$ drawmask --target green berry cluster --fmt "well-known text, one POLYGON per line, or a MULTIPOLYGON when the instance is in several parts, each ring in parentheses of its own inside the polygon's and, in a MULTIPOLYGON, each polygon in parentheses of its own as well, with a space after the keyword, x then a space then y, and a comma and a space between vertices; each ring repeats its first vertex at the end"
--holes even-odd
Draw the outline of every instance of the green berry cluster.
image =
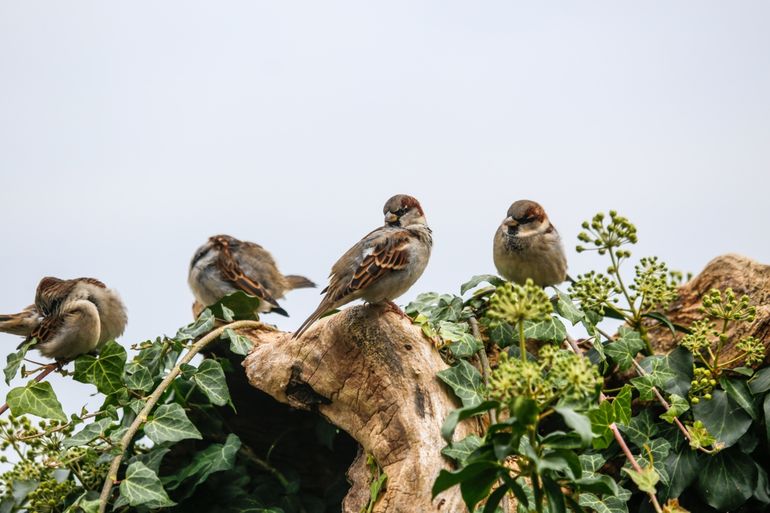
MULTIPOLYGON (((589 246, 578 245, 575 249, 579 252, 595 250, 602 255, 612 248, 617 248, 625 244, 635 244, 638 240, 636 227, 625 217, 619 215, 612 209, 609 213, 609 220, 605 226, 605 213, 597 213, 590 222, 586 221, 581 224, 584 231, 579 233, 578 239, 589 246)), ((614 253, 620 258, 626 258, 630 256, 630 252, 626 250, 619 250, 614 253)))
POLYGON ((525 397, 535 401, 541 411, 554 402, 563 402, 571 404, 586 404, 594 402, 597 398, 602 386, 602 379, 596 367, 587 359, 570 352, 548 345, 541 348, 539 361, 524 361, 518 358, 509 358, 506 353, 502 354, 497 368, 490 375, 488 391, 489 397, 509 406, 516 397, 525 397))
POLYGON ((745 365, 751 366, 761 363, 765 357, 765 343, 752 336, 746 336, 736 343, 736 348, 740 351, 739 355, 727 361, 720 360, 722 351, 729 340, 728 327, 731 322, 753 322, 756 317, 756 307, 751 305, 750 298, 745 295, 738 299, 732 289, 728 288, 723 293, 716 289, 712 289, 703 297, 700 311, 705 314, 705 318, 695 321, 690 327, 690 332, 681 338, 680 344, 691 352, 704 365, 714 373, 718 375, 723 368, 731 368, 730 365, 742 360, 745 365), (716 328, 719 324, 721 331, 716 328))
POLYGON ((72 480, 67 479, 59 482, 55 479, 48 479, 40 483, 35 490, 31 491, 27 497, 29 504, 29 511, 33 511, 37 513, 63 513, 67 508, 66 501, 67 497, 75 492, 78 487, 72 480))
POLYGON ((694 322, 690 327, 690 332, 681 339, 680 344, 694 354, 697 354, 710 347, 712 338, 719 337, 714 322, 708 319, 701 319, 694 322))
POLYGON ((493 323, 506 322, 515 325, 526 320, 537 321, 546 319, 553 311, 553 307, 547 295, 542 288, 534 284, 531 279, 527 279, 524 285, 520 285, 509 282, 504 283, 496 288, 489 301, 489 308, 486 315, 493 323))
POLYGON ((621 290, 615 281, 603 274, 591 271, 587 273, 578 276, 577 280, 570 286, 569 291, 570 296, 578 300, 583 309, 592 311, 603 315, 606 307, 618 302, 617 295, 621 293, 621 290))
POLYGON ((712 399, 712 392, 717 383, 712 373, 709 369, 702 367, 693 367, 693 379, 691 382, 691 387, 689 393, 690 400, 692 404, 698 404, 701 398, 708 400, 712 399))
POLYGON ((746 365, 750 366, 761 363, 765 357, 765 345, 758 339, 752 336, 747 336, 737 343, 737 348, 745 353, 743 357, 746 365))
POLYGON ((657 257, 645 257, 640 260, 639 264, 635 266, 636 275, 633 284, 629 287, 636 292, 636 298, 640 298, 640 306, 641 310, 652 310, 666 307, 677 298, 677 283, 669 277, 668 269, 665 263, 659 261, 657 257))
POLYGON ((720 319, 728 321, 740 321, 751 322, 755 319, 756 313, 756 307, 751 305, 749 296, 743 295, 739 301, 731 287, 725 290, 724 295, 717 289, 711 289, 708 294, 703 297, 701 311, 713 319, 720 319))

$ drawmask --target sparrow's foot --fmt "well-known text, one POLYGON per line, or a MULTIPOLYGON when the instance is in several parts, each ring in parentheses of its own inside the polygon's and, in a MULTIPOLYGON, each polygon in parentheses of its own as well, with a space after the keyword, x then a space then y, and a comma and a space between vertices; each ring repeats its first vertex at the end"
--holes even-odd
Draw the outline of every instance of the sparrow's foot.
POLYGON ((392 301, 386 301, 385 304, 387 310, 391 311, 396 314, 403 318, 408 319, 411 323, 411 318, 395 303, 392 301))

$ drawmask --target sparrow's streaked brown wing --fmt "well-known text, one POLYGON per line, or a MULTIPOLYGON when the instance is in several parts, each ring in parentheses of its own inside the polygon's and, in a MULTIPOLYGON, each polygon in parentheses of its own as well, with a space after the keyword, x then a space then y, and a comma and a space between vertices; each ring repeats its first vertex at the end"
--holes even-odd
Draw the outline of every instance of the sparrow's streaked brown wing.
POLYGON ((343 255, 333 266, 329 285, 321 292, 326 294, 317 308, 302 324, 291 337, 296 339, 326 312, 346 302, 356 293, 365 289, 375 283, 384 276, 393 271, 404 269, 408 264, 408 249, 412 235, 407 231, 391 232, 378 228, 366 236, 343 255), (361 259, 357 266, 352 271, 346 267, 360 258, 361 259))
POLYGON ((289 315, 282 309, 277 302, 260 283, 245 275, 230 251, 229 246, 225 245, 220 247, 219 257, 217 261, 217 265, 224 279, 232 283, 235 287, 268 303, 273 306, 271 311, 283 315, 289 315))
POLYGON ((40 324, 35 328, 27 340, 33 338, 37 338, 38 342, 43 343, 49 340, 60 329, 64 322, 65 318, 63 315, 53 315, 44 318, 40 324))
POLYGON ((355 270, 347 283, 342 282, 348 277, 336 274, 332 278, 328 291, 327 298, 334 303, 365 289, 390 272, 406 268, 408 264, 408 247, 411 241, 411 235, 406 231, 386 235, 373 243, 370 250, 364 250, 365 256, 355 270))

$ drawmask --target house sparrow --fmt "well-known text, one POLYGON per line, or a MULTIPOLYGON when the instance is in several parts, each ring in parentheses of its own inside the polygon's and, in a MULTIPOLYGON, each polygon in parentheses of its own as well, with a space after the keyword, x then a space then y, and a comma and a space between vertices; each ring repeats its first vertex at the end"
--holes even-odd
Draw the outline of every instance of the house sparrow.
POLYGON ((108 288, 101 282, 92 278, 80 278, 69 280, 62 280, 51 276, 42 279, 37 288, 35 302, 18 314, 0 315, 0 331, 37 339, 35 346, 44 356, 62 360, 69 360, 79 355, 97 350, 108 341, 113 340, 123 333, 127 320, 125 308, 116 292, 108 288))
POLYGON ((533 201, 520 200, 513 203, 508 210, 507 215, 495 234, 493 248, 494 263, 498 271, 505 279, 522 284, 530 277, 536 285, 543 287, 560 283, 566 280, 567 263, 564 249, 559 235, 556 229, 551 223, 542 206, 533 201))
POLYGON ((396 195, 389 199, 384 206, 385 224, 367 235, 345 253, 332 267, 329 284, 322 292, 326 294, 317 308, 294 334, 292 338, 297 338, 325 313, 359 298, 369 303, 390 303, 394 308, 399 309, 391 301, 406 292, 422 274, 428 262, 432 246, 431 230, 427 225, 423 210, 416 198, 406 195, 396 195))
POLYGON ((274 312, 285 316, 289 314, 275 301, 284 297, 286 292, 293 289, 315 287, 315 283, 302 276, 280 274, 272 255, 262 247, 252 242, 242 241, 227 235, 217 235, 209 238, 208 242, 197 250, 191 262, 188 277, 188 283, 198 303, 203 306, 194 310, 197 316, 203 308, 217 302, 225 296, 238 290, 260 298, 259 312, 274 312))

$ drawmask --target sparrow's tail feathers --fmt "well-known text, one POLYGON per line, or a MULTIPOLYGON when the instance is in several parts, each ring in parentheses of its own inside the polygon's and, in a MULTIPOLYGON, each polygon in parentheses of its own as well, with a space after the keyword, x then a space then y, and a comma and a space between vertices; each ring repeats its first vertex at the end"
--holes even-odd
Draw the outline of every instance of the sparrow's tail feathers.
POLYGON ((286 317, 290 317, 287 311, 281 307, 280 306, 276 306, 276 307, 271 308, 270 313, 275 313, 286 317))
POLYGON ((306 277, 297 275, 288 275, 284 277, 287 279, 287 280, 291 289, 304 288, 314 288, 318 286, 306 277))
POLYGON ((292 336, 292 340, 298 338, 320 318, 328 311, 332 309, 325 301, 322 301, 318 308, 306 319, 294 333, 292 336))
POLYGON ((0 332, 4 332, 16 335, 25 336, 30 336, 34 330, 40 323, 39 317, 27 310, 14 314, 0 314, 0 332))

